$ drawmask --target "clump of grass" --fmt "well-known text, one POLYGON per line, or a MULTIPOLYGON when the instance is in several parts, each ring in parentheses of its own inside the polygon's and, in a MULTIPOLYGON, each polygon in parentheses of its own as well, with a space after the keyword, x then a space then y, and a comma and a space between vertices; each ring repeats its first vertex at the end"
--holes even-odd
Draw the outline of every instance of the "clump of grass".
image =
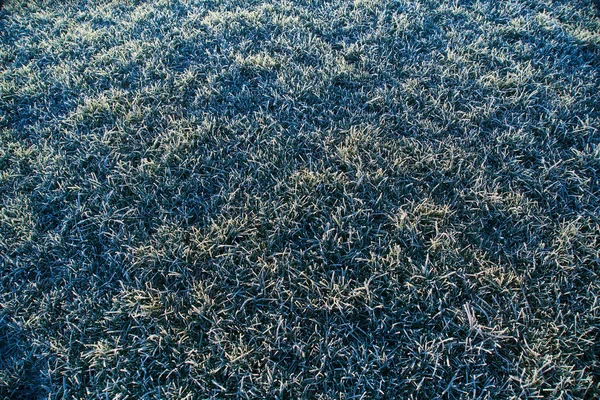
POLYGON ((32 2, 8 1, 0 12, 0 395, 7 398, 537 398, 596 398, 600 392, 599 338, 600 127, 600 24, 592 1, 583 1, 281 1, 258 2, 231 0, 32 2))

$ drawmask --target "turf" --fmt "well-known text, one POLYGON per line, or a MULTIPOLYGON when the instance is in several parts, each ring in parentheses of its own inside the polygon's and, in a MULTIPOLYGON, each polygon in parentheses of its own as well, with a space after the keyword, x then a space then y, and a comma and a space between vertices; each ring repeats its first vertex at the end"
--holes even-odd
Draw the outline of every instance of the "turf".
POLYGON ((600 396, 600 14, 592 0, 354 0, 253 0, 44 1, 5 0, 0 17, 0 397, 68 399, 301 398, 591 399, 600 396))

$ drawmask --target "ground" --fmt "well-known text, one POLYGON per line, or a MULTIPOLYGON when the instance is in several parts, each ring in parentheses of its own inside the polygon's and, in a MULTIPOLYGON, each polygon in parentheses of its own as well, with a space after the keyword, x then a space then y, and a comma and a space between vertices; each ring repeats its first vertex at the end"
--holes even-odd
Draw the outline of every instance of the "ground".
POLYGON ((264 0, 33 1, 6 0, 0 14, 0 398, 149 398, 445 398, 449 399, 598 398, 600 391, 600 21, 594 1, 512 0, 264 0))

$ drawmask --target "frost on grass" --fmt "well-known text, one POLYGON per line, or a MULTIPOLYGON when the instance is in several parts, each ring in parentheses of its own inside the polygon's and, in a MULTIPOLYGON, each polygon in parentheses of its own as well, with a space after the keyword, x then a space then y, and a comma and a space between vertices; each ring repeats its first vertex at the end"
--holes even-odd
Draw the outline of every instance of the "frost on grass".
POLYGON ((9 398, 594 398, 599 396, 600 150, 600 23, 591 1, 264 1, 25 2, 9 0, 0 12, 0 395, 9 398))

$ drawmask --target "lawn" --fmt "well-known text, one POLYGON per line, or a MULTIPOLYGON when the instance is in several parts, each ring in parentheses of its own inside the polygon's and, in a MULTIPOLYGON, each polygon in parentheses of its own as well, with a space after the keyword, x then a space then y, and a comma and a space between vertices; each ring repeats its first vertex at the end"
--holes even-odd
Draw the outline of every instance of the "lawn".
POLYGON ((600 12, 592 0, 87 0, 5 0, 0 15, 0 399, 195 399, 216 398, 427 399, 600 398, 600 12))

